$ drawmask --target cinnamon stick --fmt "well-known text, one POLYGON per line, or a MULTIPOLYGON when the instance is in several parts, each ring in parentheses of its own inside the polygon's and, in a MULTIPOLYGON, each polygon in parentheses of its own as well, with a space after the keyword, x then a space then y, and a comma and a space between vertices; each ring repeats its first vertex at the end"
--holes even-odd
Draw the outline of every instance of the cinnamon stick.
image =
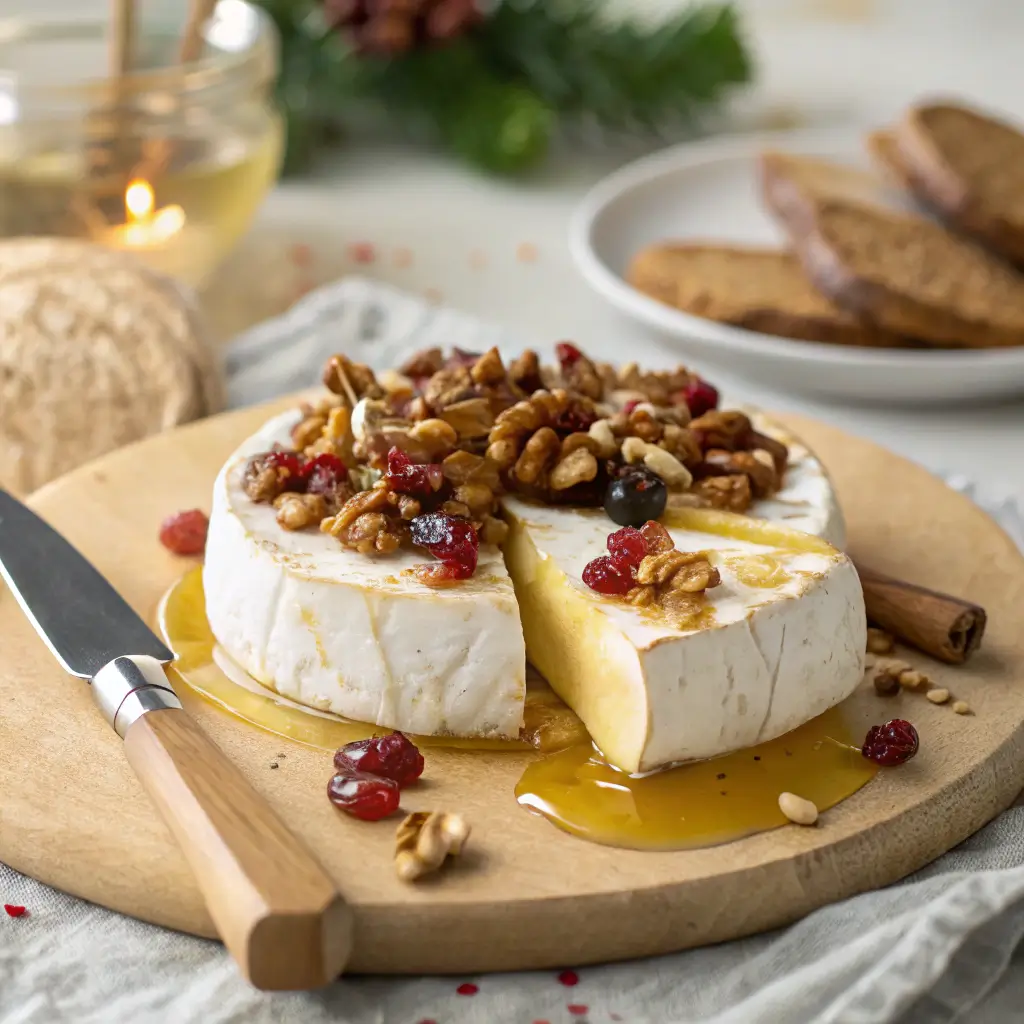
POLYGON ((987 620, 986 611, 976 604, 904 581, 892 578, 858 564, 857 568, 863 587, 868 620, 929 655, 949 664, 961 664, 980 646, 987 620))

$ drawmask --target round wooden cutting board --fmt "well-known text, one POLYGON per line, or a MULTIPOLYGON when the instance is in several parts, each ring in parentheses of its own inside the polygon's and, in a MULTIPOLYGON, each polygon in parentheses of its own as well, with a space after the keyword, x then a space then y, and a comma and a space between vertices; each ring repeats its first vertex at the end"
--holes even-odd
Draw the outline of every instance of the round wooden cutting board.
MULTIPOLYGON (((962 717, 910 693, 883 700, 868 687, 856 697, 874 722, 901 715, 913 719, 922 737, 921 753, 905 767, 881 772, 859 793, 823 815, 818 828, 788 827, 715 848, 675 853, 634 852, 586 843, 517 807, 512 790, 529 755, 429 750, 425 781, 402 796, 404 807, 461 811, 474 827, 466 855, 440 875, 414 887, 398 881, 392 867, 393 822, 370 825, 345 818, 325 798, 330 756, 259 731, 183 692, 185 705, 332 873, 357 914, 357 940, 351 970, 381 972, 463 972, 545 967, 629 958, 724 940, 788 923, 822 905, 894 881, 958 843, 1011 803, 1024 784, 1024 640, 1018 618, 1024 603, 1024 561, 1011 542, 984 514, 927 473, 875 446, 810 421, 787 416, 784 421, 817 450, 835 478, 849 524, 851 554, 883 572, 970 598, 989 609, 990 624, 985 646, 967 668, 953 669, 913 660, 974 707, 976 714, 962 717)), ((86 685, 63 674, 7 593, 0 595, 0 860, 47 883, 132 916, 202 935, 213 935, 212 925, 182 857, 127 766, 119 741, 94 708, 86 685)), ((156 540, 161 518, 183 507, 208 507, 213 477, 231 449, 285 402, 204 421, 121 450, 44 488, 31 503, 94 562, 138 610, 152 620, 158 599, 190 563, 167 553, 156 540)))

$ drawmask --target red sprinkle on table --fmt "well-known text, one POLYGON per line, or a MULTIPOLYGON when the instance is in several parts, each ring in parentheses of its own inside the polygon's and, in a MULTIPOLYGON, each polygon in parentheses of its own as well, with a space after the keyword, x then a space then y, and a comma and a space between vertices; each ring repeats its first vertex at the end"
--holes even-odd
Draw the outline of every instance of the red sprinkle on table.
POLYGON ((159 536, 161 543, 170 551, 179 555, 196 555, 204 552, 209 522, 205 513, 197 508, 179 512, 165 519, 161 525, 159 536))
POLYGON ((27 910, 25 906, 4 904, 4 909, 8 916, 12 918, 16 918, 24 916, 27 914, 27 910))
POLYGON ((568 1004, 567 1009, 569 1013, 575 1016, 583 1016, 588 1013, 589 1007, 582 1004, 568 1004))
POLYGON ((919 736, 914 726, 905 720, 895 719, 878 726, 872 726, 867 734, 861 751, 864 757, 882 766, 894 766, 902 764, 914 757, 919 749, 919 736))
POLYGON ((343 772, 348 769, 389 779, 403 787, 410 785, 420 777, 424 769, 424 758, 416 746, 401 733, 351 742, 340 748, 335 754, 334 763, 337 769, 343 772))
POLYGON ((558 979, 561 984, 567 986, 574 986, 578 984, 579 980, 579 976, 575 971, 569 970, 564 970, 558 975, 558 979))
POLYGON ((368 242, 358 242, 349 245, 349 255, 354 262, 362 264, 370 264, 376 261, 376 251, 374 245, 368 242))
POLYGON ((471 996, 477 994, 479 990, 479 988, 476 984, 467 982, 459 985, 456 990, 457 994, 464 996, 471 996))

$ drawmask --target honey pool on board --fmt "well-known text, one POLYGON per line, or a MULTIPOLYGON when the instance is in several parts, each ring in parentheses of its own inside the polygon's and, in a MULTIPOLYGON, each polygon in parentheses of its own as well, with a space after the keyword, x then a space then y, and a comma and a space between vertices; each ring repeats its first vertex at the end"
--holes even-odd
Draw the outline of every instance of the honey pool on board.
MULTIPOLYGON (((566 831, 596 843, 635 849, 682 850, 726 843, 786 824, 777 802, 780 792, 793 791, 826 811, 857 791, 871 779, 878 768, 859 754, 860 734, 841 705, 783 736, 754 748, 640 777, 630 776, 605 763, 576 716, 541 682, 528 688, 522 741, 469 740, 441 737, 414 737, 419 745, 506 752, 523 756, 536 749, 514 791, 518 802, 566 831)), ((206 619, 201 570, 196 567, 175 583, 160 605, 160 628, 177 659, 170 670, 175 680, 244 721, 287 739, 332 752, 346 743, 384 733, 386 729, 301 707, 260 686, 217 654, 216 643, 206 619)))

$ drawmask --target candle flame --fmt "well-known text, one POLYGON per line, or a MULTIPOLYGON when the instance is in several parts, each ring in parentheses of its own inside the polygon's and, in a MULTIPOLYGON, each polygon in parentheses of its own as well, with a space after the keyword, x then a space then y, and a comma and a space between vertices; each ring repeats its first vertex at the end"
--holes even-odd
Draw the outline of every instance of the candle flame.
POLYGON ((134 180, 128 186, 125 193, 125 206, 128 217, 132 220, 139 220, 147 218, 152 212, 154 205, 154 195, 151 186, 143 180, 134 180))

